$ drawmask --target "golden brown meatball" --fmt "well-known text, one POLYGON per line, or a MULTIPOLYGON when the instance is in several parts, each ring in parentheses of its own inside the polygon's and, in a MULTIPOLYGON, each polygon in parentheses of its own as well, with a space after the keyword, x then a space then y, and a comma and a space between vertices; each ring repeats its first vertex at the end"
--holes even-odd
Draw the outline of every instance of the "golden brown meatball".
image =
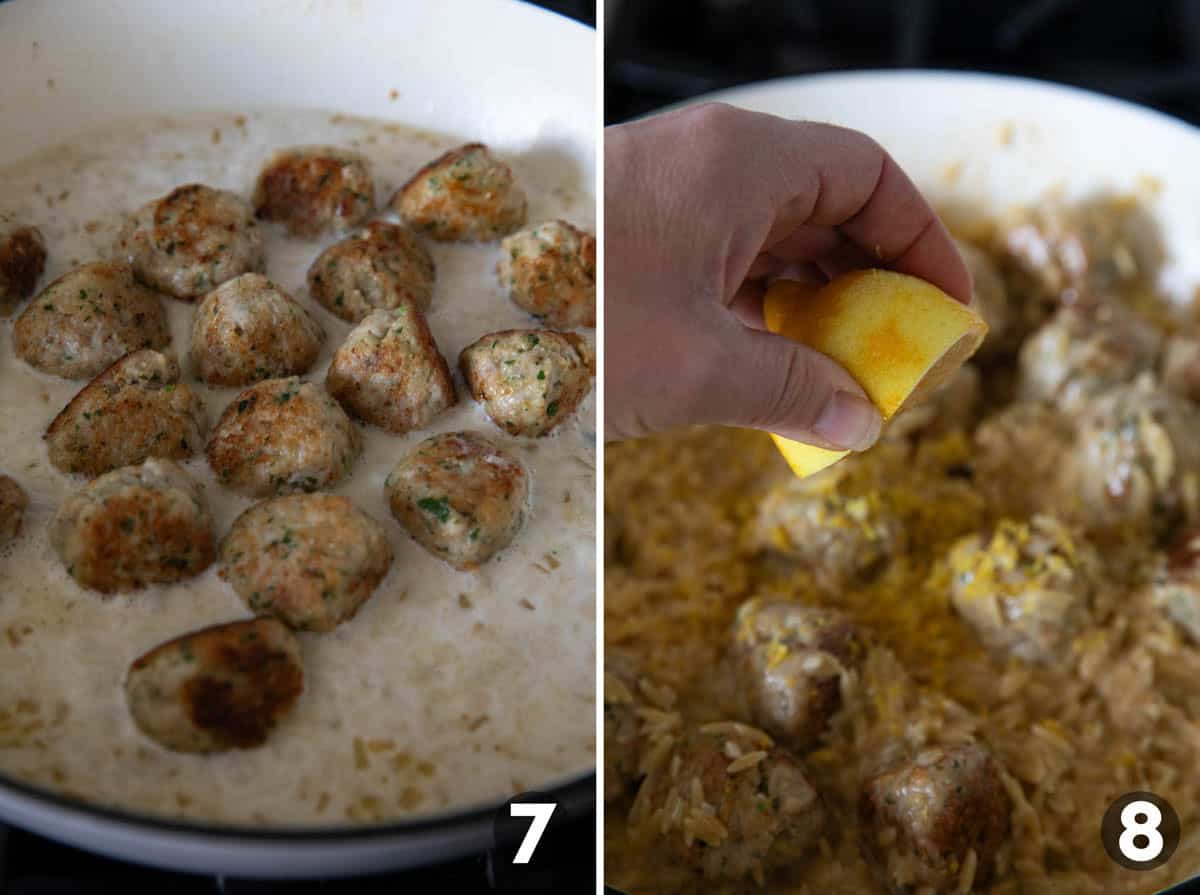
POLYGON ((394 468, 384 484, 392 513, 414 540, 436 556, 458 569, 475 569, 511 543, 524 522, 529 501, 529 475, 519 462, 488 439, 470 432, 452 432, 426 439, 394 468))
POLYGON ((574 334, 543 330, 510 330, 485 335, 462 351, 458 362, 473 397, 482 403, 491 419, 510 434, 531 437, 544 436, 566 421, 591 390, 595 359, 587 342, 574 334))
POLYGON ((460 241, 483 242, 498 239, 513 232, 523 225, 526 218, 527 204, 524 192, 516 183, 511 168, 491 155, 484 143, 470 143, 449 151, 423 167, 397 191, 389 204, 411 228, 438 241, 460 241))
POLYGON ((986 418, 975 430, 970 465, 974 472, 974 482, 1001 514, 1022 517, 1041 512, 1066 514, 1073 499, 1069 493, 1064 493, 1064 476, 1074 437, 1074 429, 1070 420, 1050 406, 1041 402, 1017 402, 986 418))
POLYGON ((149 459, 139 466, 125 467, 103 475, 63 501, 50 527, 51 542, 71 576, 83 587, 105 593, 134 591, 152 584, 171 583, 195 576, 208 567, 215 556, 216 543, 212 520, 200 485, 172 460, 149 459))
POLYGON ((222 485, 247 496, 262 497, 297 492, 311 492, 327 488, 348 475, 362 448, 362 436, 335 400, 319 387, 293 377, 260 382, 239 394, 225 410, 213 431, 205 452, 210 465, 222 485))
POLYGON ((300 304, 265 276, 249 272, 235 278, 209 293, 196 309, 191 332, 191 357, 196 376, 206 383, 223 386, 243 386, 260 380, 304 374, 316 361, 325 338, 324 329, 300 304))
POLYGON ((806 479, 791 478, 771 488, 759 503, 752 534, 756 542, 765 548, 797 562, 811 572, 817 585, 823 589, 835 590, 877 574, 892 557, 903 551, 906 541, 903 523, 879 493, 873 492, 857 495, 842 494, 837 485, 839 473, 832 470, 830 475, 816 476, 806 479))
POLYGON ((4 219, 0 216, 0 317, 10 315, 17 305, 32 294, 44 270, 47 258, 47 252, 45 240, 40 230, 34 227, 9 227, 4 219))
POLYGON ((135 281, 131 270, 126 266, 103 263, 91 263, 75 269, 51 283, 26 308, 14 324, 13 339, 15 352, 29 364, 45 372, 69 379, 91 379, 129 352, 143 348, 162 349, 170 343, 170 336, 164 311, 158 295, 135 281))
POLYGON ((723 721, 686 732, 672 750, 670 758, 650 771, 641 787, 631 817, 653 834, 664 837, 671 852, 707 877, 733 879, 752 877, 761 884, 766 871, 798 862, 814 846, 825 830, 825 811, 815 788, 809 783, 798 761, 789 753, 775 746, 765 733, 744 725, 723 721))
POLYGON ((561 220, 552 220, 530 229, 521 231, 504 239, 501 244, 502 253, 497 272, 501 285, 505 287, 514 303, 551 326, 566 329, 595 326, 596 272, 596 242, 593 236, 561 220))
POLYGON ((753 721, 791 750, 802 752, 815 746, 828 729, 831 720, 842 706, 842 678, 859 667, 866 652, 866 643, 847 615, 837 610, 811 606, 787 600, 750 599, 739 608, 732 631, 732 650, 741 691, 748 695, 753 721))
POLYGON ((375 211, 374 185, 369 162, 360 154, 330 146, 306 146, 280 151, 267 162, 258 179, 253 202, 258 218, 283 223, 292 236, 314 237, 328 230, 348 230, 365 222, 375 211))
POLYGON ((1152 368, 1160 346, 1160 335, 1151 325, 1121 305, 1107 303, 1097 306, 1063 308, 1025 341, 1020 351, 1018 393, 1020 399, 1050 401, 1065 413, 1076 413, 1091 398, 1116 385, 1131 381, 1141 372, 1152 368))
POLYGON ((185 300, 192 300, 225 282, 244 273, 263 270, 265 263, 263 238, 251 207, 237 195, 200 184, 189 184, 177 188, 165 196, 148 203, 136 211, 119 235, 116 248, 117 258, 130 265, 139 280, 157 291, 185 300))
POLYGON ((982 890, 1006 865, 1011 825, 1011 802, 996 762, 981 745, 969 743, 946 747, 932 747, 872 778, 864 786, 860 803, 860 817, 865 827, 860 844, 888 889, 896 893, 927 892, 939 895, 982 890), (964 884, 964 877, 973 880, 974 885, 964 884))
POLYGON ((1102 564, 1093 547, 1052 516, 1034 516, 1028 523, 1002 519, 991 533, 970 535, 956 542, 948 556, 950 600, 956 611, 986 645, 1030 662, 1050 664, 1063 661, 1069 654, 1070 643, 1089 619, 1102 583, 1102 564))
POLYGON ((269 616, 217 625, 186 634, 155 647, 132 663, 124 685, 130 713, 140 730, 166 748, 177 752, 208 753, 256 747, 265 742, 271 730, 290 712, 303 690, 303 672, 299 642, 283 624, 269 616))
POLYGON ((320 254, 310 267, 307 277, 309 290, 314 299, 336 316, 351 322, 359 322, 375 309, 394 309, 410 301, 425 312, 431 305, 436 271, 433 259, 408 228, 384 222, 373 222, 344 240, 336 243, 320 254))
POLYGON ((416 306, 406 302, 394 310, 378 310, 371 313, 350 333, 335 354, 327 375, 327 390, 353 415, 393 433, 422 429, 457 400, 449 367, 439 351, 423 314, 416 306))
POLYGON ((1196 497, 1200 489, 1200 411, 1187 400, 1167 393, 1147 375, 1135 383, 1116 388, 1091 402, 1080 414, 1078 432, 1067 475, 1079 499, 1081 517, 1094 529, 1153 526, 1158 532, 1196 514, 1196 497))
POLYGON ((25 511, 28 506, 28 498, 24 491, 17 482, 7 475, 0 475, 0 546, 5 545, 17 537, 20 532, 25 511))
POLYGON ((93 477, 117 468, 137 464, 150 457, 184 461, 202 448, 206 421, 204 405, 189 385, 180 382, 180 368, 173 357, 148 349, 130 353, 107 369, 78 393, 53 421, 44 435, 51 463, 60 471, 93 477))
POLYGON ((254 612, 274 615, 298 630, 329 631, 355 614, 386 575, 392 560, 392 550, 383 526, 344 497, 325 494, 300 494, 266 500, 241 513, 220 546, 221 574, 254 612))

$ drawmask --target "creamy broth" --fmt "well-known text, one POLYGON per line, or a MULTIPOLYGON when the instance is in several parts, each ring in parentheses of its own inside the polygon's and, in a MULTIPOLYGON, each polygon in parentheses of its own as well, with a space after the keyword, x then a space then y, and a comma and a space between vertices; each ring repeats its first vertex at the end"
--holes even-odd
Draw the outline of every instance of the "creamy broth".
MULTIPOLYGON (((51 467, 41 434, 83 384, 42 374, 13 356, 11 332, 14 317, 0 322, 0 470, 20 482, 31 502, 20 538, 0 552, 0 773, 92 800, 148 812, 215 821, 305 825, 370 821, 461 807, 552 784, 593 768, 595 725, 595 398, 590 395, 573 418, 547 439, 516 439, 504 434, 470 398, 456 369, 459 403, 423 431, 399 437, 359 423, 366 445, 349 478, 335 488, 385 525, 396 553, 390 573, 356 617, 329 634, 301 634, 306 688, 293 713, 260 748, 208 756, 173 754, 140 734, 126 710, 123 684, 128 665, 148 648, 188 631, 251 614, 214 567, 184 583, 108 598, 83 590, 68 576, 48 541, 47 525, 63 498, 86 483, 51 467), (475 573, 458 572, 419 548, 389 514, 383 481, 396 462, 428 435, 462 428, 482 432, 524 461, 532 476, 532 511, 513 545, 475 573)), ((125 215, 176 186, 195 181, 250 196, 258 170, 275 148, 319 142, 354 148, 371 158, 380 205, 422 164, 473 135, 453 137, 315 111, 266 112, 152 121, 91 134, 0 170, 0 210, 43 229, 51 253, 42 286, 81 262, 107 257, 125 215)), ((539 325, 509 301, 496 280, 497 245, 428 244, 438 269, 429 323, 439 347, 453 368, 461 349, 488 331, 539 325)), ((596 210, 580 165, 553 150, 495 147, 529 195, 529 225, 559 216, 591 231, 596 210)), ((278 226, 265 225, 269 275, 319 319, 328 334, 320 359, 307 378, 322 384, 331 356, 352 327, 315 304, 304 286, 308 265, 336 236, 316 241, 289 239, 278 226)), ((187 357, 193 305, 163 297, 184 377, 204 398, 210 428, 239 389, 211 389, 192 378, 187 357)), ((183 466, 204 485, 220 537, 252 501, 222 489, 200 455, 183 466)))

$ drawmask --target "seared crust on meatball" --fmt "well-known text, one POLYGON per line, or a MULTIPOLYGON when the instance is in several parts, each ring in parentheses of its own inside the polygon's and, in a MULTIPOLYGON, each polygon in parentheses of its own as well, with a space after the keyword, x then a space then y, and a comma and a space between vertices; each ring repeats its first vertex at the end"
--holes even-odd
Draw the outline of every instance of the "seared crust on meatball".
POLYGON ((77 394, 52 422, 45 434, 50 462, 60 471, 93 477, 117 468, 137 464, 150 457, 182 461, 202 449, 207 422, 203 402, 187 383, 180 383, 180 369, 174 358, 148 348, 130 353, 103 372, 77 394))
POLYGON ((149 459, 139 466, 128 466, 103 475, 63 501, 50 527, 50 540, 70 574, 83 587, 105 593, 128 592, 153 584, 172 583, 197 575, 210 565, 217 549, 212 520, 200 485, 172 460, 149 459))
POLYGON ((295 629, 327 632, 354 615, 388 572, 393 555, 383 526, 344 497, 325 494, 299 494, 266 500, 241 513, 220 546, 221 574, 256 614, 273 614, 295 629))
POLYGON ((450 369, 438 349, 422 312, 413 305, 406 303, 393 310, 375 310, 355 328, 335 353, 327 375, 327 389, 352 415, 392 432, 405 432, 423 428, 457 400, 450 369))
POLYGON ((502 255, 497 270, 501 285, 505 287, 514 303, 552 326, 566 329, 595 326, 596 270, 596 242, 594 236, 581 230, 562 220, 552 220, 530 229, 521 231, 504 239, 501 244, 502 255))
POLYGON ((427 550, 458 569, 473 569, 484 563, 512 541, 523 524, 529 499, 529 475, 520 463, 488 439, 471 432, 453 432, 432 437, 422 442, 390 472, 385 485, 391 511, 412 537, 427 550))
POLYGON ((0 546, 6 544, 15 538, 20 532, 25 510, 28 506, 28 498, 24 491, 17 482, 7 475, 0 475, 0 546))
POLYGON ((397 191, 389 204, 411 228, 438 241, 460 241, 483 242, 498 239, 515 231, 525 223, 527 208, 525 192, 517 185, 510 166, 491 155, 483 143, 470 143, 449 151, 423 167, 397 191))
POLYGON ((226 408, 213 431, 205 452, 209 463, 222 484, 243 495, 258 497, 322 490, 346 477, 362 449, 362 436, 333 397, 315 385, 292 377, 261 382, 240 393, 226 408))
POLYGON ((164 747, 177 752, 208 753, 256 747, 265 742, 271 730, 291 711, 302 691, 304 677, 299 643, 291 632, 275 618, 263 617, 206 627, 161 644, 134 661, 124 684, 130 714, 141 731, 164 747))
POLYGON ((461 352, 459 364, 473 397, 482 403, 491 419, 510 434, 533 437, 544 436, 568 419, 591 390, 595 359, 588 343, 578 335, 547 330, 509 330, 485 335, 461 352))
POLYGON ((148 203, 135 212, 118 237, 116 252, 120 260, 129 264, 140 281, 158 291, 185 300, 192 300, 240 274, 263 270, 265 263, 263 238, 252 208, 236 194, 199 184, 188 184, 177 188, 165 196, 148 203))
POLYGON ((1103 564, 1092 546, 1052 516, 1034 516, 1028 523, 1002 519, 991 533, 970 535, 955 543, 948 557, 950 600, 954 608, 987 646, 1035 663, 1054 663, 1066 657, 1072 640, 1089 619, 1101 587, 1103 564))
POLYGON ((998 765, 986 749, 972 742, 948 747, 934 747, 868 780, 863 789, 859 813, 865 828, 860 844, 889 890, 898 893, 926 891, 942 895, 960 891, 964 865, 973 864, 973 884, 969 891, 979 891, 991 881, 1006 860, 1002 856, 1010 834, 1012 805, 998 765))
POLYGON ((75 269, 49 284, 16 320, 13 330, 14 350, 24 361, 41 370, 68 379, 91 379, 129 352, 143 348, 162 349, 170 343, 170 336, 164 311, 158 295, 135 281, 128 266, 105 263, 90 263, 75 269))
POLYGON ((408 228, 384 222, 373 222, 349 237, 332 245, 318 256, 309 269, 307 279, 309 290, 314 299, 332 313, 351 322, 359 322, 375 309, 392 309, 410 301, 423 311, 428 310, 432 300, 436 271, 433 259, 408 228))
POLYGON ((720 722, 688 731, 671 750, 669 757, 650 770, 639 791, 630 819, 665 840, 672 853, 710 878, 740 879, 749 876, 761 883, 766 872, 798 861, 814 846, 825 828, 825 811, 817 792, 807 779, 798 761, 788 752, 775 746, 764 732, 734 722, 720 722))
POLYGON ((304 146, 281 151, 270 158, 259 176, 254 197, 254 204, 258 218, 285 224, 291 236, 314 237, 328 230, 346 230, 361 224, 375 212, 374 186, 369 161, 361 154, 331 146, 304 146))
POLYGON ((843 704, 842 677, 860 666, 868 645, 847 615, 837 610, 805 605, 787 600, 766 600, 755 598, 740 606, 733 627, 733 654, 742 690, 748 694, 754 721, 788 748, 802 752, 815 746, 828 729, 831 720, 843 704))
POLYGON ((248 272, 210 292, 196 310, 191 333, 191 359, 196 376, 206 383, 223 386, 241 386, 265 379, 304 374, 316 362, 326 335, 320 324, 296 301, 265 276, 248 272))
POLYGON ((32 294, 44 270, 47 257, 46 243, 41 231, 34 227, 3 227, 4 221, 0 219, 0 316, 9 316, 18 304, 32 294))

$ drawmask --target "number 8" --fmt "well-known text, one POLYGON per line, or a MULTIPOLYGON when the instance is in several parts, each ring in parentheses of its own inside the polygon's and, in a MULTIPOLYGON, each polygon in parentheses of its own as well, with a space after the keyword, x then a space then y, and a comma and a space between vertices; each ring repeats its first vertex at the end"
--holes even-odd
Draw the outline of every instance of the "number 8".
POLYGON ((1118 840, 1118 846, 1122 854, 1131 861, 1142 863, 1154 860, 1161 854, 1165 845, 1163 834, 1158 830, 1163 818, 1156 804, 1143 800, 1138 800, 1130 803, 1123 808, 1120 817, 1123 831, 1118 840), (1143 847, 1136 846, 1135 839, 1139 836, 1145 836, 1148 843, 1143 847), (1146 823, 1137 823, 1137 817, 1140 813, 1146 815, 1146 823))

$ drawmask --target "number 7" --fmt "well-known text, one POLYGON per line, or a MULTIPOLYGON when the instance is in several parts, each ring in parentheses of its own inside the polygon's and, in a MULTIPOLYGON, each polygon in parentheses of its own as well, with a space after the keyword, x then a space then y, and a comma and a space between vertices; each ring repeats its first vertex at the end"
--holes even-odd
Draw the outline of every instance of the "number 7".
POLYGON ((545 831, 556 807, 556 803, 515 803, 510 805, 510 817, 529 817, 533 819, 514 857, 513 864, 527 864, 545 831))

